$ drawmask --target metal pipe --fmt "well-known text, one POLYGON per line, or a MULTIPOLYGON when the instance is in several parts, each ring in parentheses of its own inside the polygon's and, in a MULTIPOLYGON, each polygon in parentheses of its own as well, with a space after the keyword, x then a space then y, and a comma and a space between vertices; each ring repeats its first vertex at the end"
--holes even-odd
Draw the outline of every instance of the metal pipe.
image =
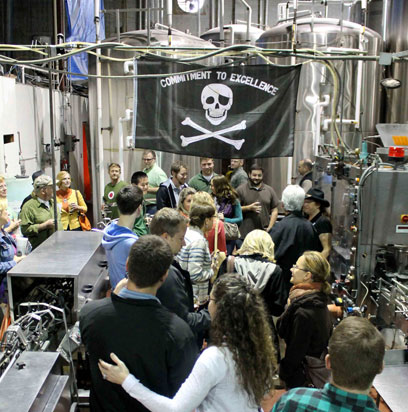
POLYGON ((54 118, 54 107, 52 80, 52 66, 53 62, 49 62, 48 66, 49 68, 48 81, 49 79, 49 93, 50 115, 50 137, 51 159, 52 178, 53 184, 53 203, 54 223, 54 227, 56 231, 58 228, 57 200, 56 197, 56 181, 55 158, 55 141, 54 118))
POLYGON ((269 0, 265 0, 264 7, 264 28, 266 29, 268 27, 269 7, 269 0))
POLYGON ((131 120, 131 117, 134 111, 130 109, 126 109, 125 112, 125 116, 119 118, 118 125, 119 142, 118 146, 119 156, 119 160, 118 162, 121 168, 121 178, 123 181, 124 177, 123 175, 124 171, 124 140, 123 127, 123 123, 131 120))
POLYGON ((53 28, 54 42, 52 43, 56 44, 58 43, 57 38, 58 31, 58 27, 57 6, 57 0, 53 0, 53 28))
POLYGON ((258 8, 257 12, 258 16, 257 23, 260 28, 262 23, 262 20, 261 13, 262 13, 261 11, 262 7, 262 0, 258 0, 258 8))
MULTIPOLYGON (((96 144, 98 152, 97 163, 95 168, 96 176, 95 176, 97 184, 93 186, 96 187, 96 200, 95 207, 93 209, 94 221, 99 221, 99 212, 101 208, 101 201, 104 190, 104 177, 103 173, 104 155, 103 143, 102 124, 102 81, 100 77, 101 75, 101 62, 100 57, 101 53, 101 49, 99 48, 95 50, 96 52, 96 72, 97 76, 96 83, 96 102, 97 100, 96 108, 97 112, 96 121, 96 144)), ((100 0, 94 0, 94 13, 95 31, 96 37, 95 42, 100 45, 100 0)))
POLYGON ((150 28, 151 14, 150 6, 149 5, 147 12, 147 17, 146 15, 147 20, 146 24, 147 34, 147 43, 149 47, 151 43, 151 32, 150 28))
POLYGON ((212 29, 214 26, 214 0, 209 0, 209 29, 212 29))
POLYGON ((244 5, 247 9, 247 31, 246 42, 249 43, 250 43, 250 30, 252 18, 252 9, 249 5, 245 0, 240 0, 244 5))
POLYGON ((172 16, 173 12, 172 7, 172 0, 164 0, 165 2, 165 24, 170 27, 172 26, 172 16))
POLYGON ((164 18, 164 0, 160 0, 160 4, 159 19, 159 23, 162 24, 163 24, 164 18))
POLYGON ((220 37, 220 47, 224 47, 225 43, 224 30, 224 0, 219 0, 219 17, 220 37))
POLYGON ((197 22, 198 32, 197 37, 200 37, 201 33, 201 14, 200 1, 198 0, 197 3, 197 22))
POLYGON ((117 39, 118 43, 120 43, 120 9, 116 9, 116 23, 117 39))

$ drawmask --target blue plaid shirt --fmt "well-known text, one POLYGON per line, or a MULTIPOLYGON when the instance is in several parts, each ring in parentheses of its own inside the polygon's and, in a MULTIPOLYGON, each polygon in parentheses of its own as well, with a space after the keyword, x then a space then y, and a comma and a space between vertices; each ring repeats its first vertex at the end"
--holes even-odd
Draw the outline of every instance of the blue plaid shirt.
POLYGON ((275 405, 272 412, 278 412, 282 411, 293 412, 299 412, 303 411, 312 412, 344 412, 348 411, 359 412, 379 412, 373 400, 369 395, 356 394, 344 391, 328 383, 321 389, 303 388, 296 388, 289 391, 282 396, 275 405))

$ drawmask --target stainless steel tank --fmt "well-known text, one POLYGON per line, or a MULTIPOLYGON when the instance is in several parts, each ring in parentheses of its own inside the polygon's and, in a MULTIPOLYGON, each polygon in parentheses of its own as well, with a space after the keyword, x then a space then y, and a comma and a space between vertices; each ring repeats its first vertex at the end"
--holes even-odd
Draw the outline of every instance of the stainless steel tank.
MULTIPOLYGON (((367 26, 381 34, 384 44, 383 48, 385 52, 392 53, 404 51, 408 49, 408 33, 407 29, 408 15, 408 2, 405 0, 373 0, 367 4, 367 26)), ((408 99, 408 83, 406 80, 408 77, 408 64, 405 62, 396 62, 390 66, 384 66, 384 77, 392 77, 401 81, 401 87, 398 89, 392 89, 384 90, 385 97, 383 101, 385 106, 381 109, 384 115, 382 122, 387 123, 408 123, 408 106, 406 103, 408 99)), ((358 1, 351 9, 350 20, 358 22, 361 20, 361 5, 358 1)))
MULTIPOLYGON (((385 5, 385 13, 382 14, 383 20, 382 24, 384 32, 385 51, 394 53, 408 50, 408 32, 407 28, 408 20, 408 2, 405 0, 388 0, 385 5)), ((386 95, 386 106, 385 110, 387 123, 408 123, 408 107, 407 103, 408 99, 408 63, 399 61, 394 63, 391 67, 391 71, 387 74, 401 81, 401 86, 399 89, 387 90, 386 95)), ((374 9, 368 12, 375 13, 374 9)))
MULTIPOLYGON (((133 79, 102 79, 102 121, 104 156, 104 160, 101 166, 104 170, 105 184, 109 181, 107 170, 107 165, 112 162, 119 162, 119 136, 122 127, 123 133, 123 143, 124 147, 123 160, 124 167, 123 174, 124 180, 129 182, 133 172, 140 170, 144 167, 142 163, 142 151, 126 147, 126 136, 132 135, 132 121, 119 121, 125 117, 126 110, 133 110, 133 79)), ((169 46, 169 38, 167 29, 151 29, 149 38, 147 31, 143 30, 121 33, 121 43, 133 46, 169 46)), ((166 173, 170 174, 170 165, 175 160, 181 160, 187 164, 189 171, 189 176, 192 176, 200 171, 198 159, 190 156, 182 156, 169 153, 158 153, 158 163, 166 173)), ((211 43, 196 37, 176 30, 172 30, 171 45, 175 47, 183 47, 216 48, 211 43)), ((89 80, 90 124, 91 133, 97 134, 96 125, 96 82, 93 78, 89 80)), ((102 75, 124 75, 124 61, 102 60, 102 75)), ((102 54, 119 59, 133 58, 132 53, 123 51, 102 49, 102 54)), ((96 73, 96 59, 90 55, 89 64, 89 73, 96 73)), ((207 61, 200 61, 201 64, 216 64, 215 58, 207 61)), ((216 161, 216 171, 221 171, 220 161, 216 161)), ((116 41, 116 37, 105 41, 116 41)))
MULTIPOLYGON (((247 44, 247 24, 228 24, 224 26, 224 47, 230 46, 234 44, 247 44)), ((220 28, 216 27, 209 30, 201 35, 200 37, 205 40, 209 41, 218 46, 220 46, 220 28)), ((256 27, 251 26, 249 32, 249 44, 254 44, 264 31, 256 27)))
MULTIPOLYGON (((314 157, 319 143, 329 142, 329 136, 331 112, 331 103, 334 93, 333 80, 325 65, 313 61, 303 64, 299 86, 295 134, 295 147, 293 165, 288 167, 287 176, 281 176, 281 185, 285 184, 290 173, 295 175, 297 162, 304 158, 314 157)), ((357 61, 343 60, 334 63, 341 80, 340 89, 341 94, 338 109, 338 117, 343 119, 343 124, 339 124, 339 128, 345 141, 353 148, 361 146, 361 135, 365 136, 376 133, 375 126, 379 119, 380 71, 378 64, 374 62, 364 62, 359 65, 357 61), (356 119, 359 123, 358 131, 354 124, 356 119), (356 110, 356 104, 360 106, 360 111, 356 110), (361 84, 361 93, 358 91, 361 84)), ((351 22, 325 18, 304 18, 298 20, 296 26, 297 50, 304 48, 322 51, 334 51, 363 50, 370 56, 378 54, 382 46, 381 36, 370 29, 366 29, 362 37, 362 26, 351 22)), ((293 22, 287 22, 278 25, 265 32, 257 41, 258 47, 278 49, 292 49, 293 22)), ((306 63, 306 59, 282 58, 270 58, 271 61, 278 64, 306 63)), ((284 170, 286 161, 281 159, 280 170, 284 170)))

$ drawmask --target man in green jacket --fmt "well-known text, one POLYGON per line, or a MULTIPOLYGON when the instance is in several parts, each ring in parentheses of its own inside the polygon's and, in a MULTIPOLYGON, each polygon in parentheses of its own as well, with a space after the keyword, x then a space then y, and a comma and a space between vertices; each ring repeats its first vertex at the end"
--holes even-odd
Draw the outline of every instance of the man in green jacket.
POLYGON ((188 184, 188 186, 193 188, 198 191, 204 191, 211 194, 211 190, 210 183, 213 177, 217 175, 214 171, 214 162, 212 158, 200 157, 200 162, 201 172, 191 178, 188 184))
POLYGON ((57 230, 63 230, 60 215, 59 209, 57 209, 57 229, 55 226, 53 196, 53 186, 52 177, 45 175, 40 175, 34 182, 34 194, 33 198, 25 203, 20 213, 21 222, 20 226, 23 235, 29 239, 33 249, 37 247, 49 237, 57 230))

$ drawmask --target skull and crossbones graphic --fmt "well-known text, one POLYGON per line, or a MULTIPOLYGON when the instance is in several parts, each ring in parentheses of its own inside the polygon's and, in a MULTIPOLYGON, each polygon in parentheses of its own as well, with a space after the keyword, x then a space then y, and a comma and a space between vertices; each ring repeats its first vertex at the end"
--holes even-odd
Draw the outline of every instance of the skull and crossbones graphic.
MULTIPOLYGON (((201 101, 205 114, 206 119, 213 125, 219 126, 227 118, 228 112, 231 108, 233 103, 233 92, 228 86, 221 84, 211 84, 204 87, 201 94, 201 101)), ((202 133, 202 134, 194 136, 186 137, 181 134, 180 138, 182 141, 181 145, 184 147, 190 144, 207 139, 212 137, 231 145, 235 147, 236 150, 240 150, 246 139, 236 140, 228 138, 222 135, 234 131, 246 129, 246 121, 244 120, 235 125, 216 131, 211 131, 195 123, 190 117, 186 117, 181 123, 182 125, 189 126, 202 133)))

